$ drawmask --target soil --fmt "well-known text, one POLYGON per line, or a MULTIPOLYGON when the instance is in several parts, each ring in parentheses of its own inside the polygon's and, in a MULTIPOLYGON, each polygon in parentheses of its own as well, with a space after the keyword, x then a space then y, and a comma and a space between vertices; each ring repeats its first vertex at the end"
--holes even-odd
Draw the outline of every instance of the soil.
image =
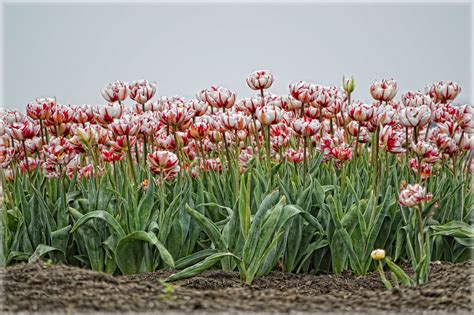
POLYGON ((357 277, 348 272, 338 275, 293 274, 280 272, 273 272, 268 276, 258 279, 250 286, 240 281, 238 273, 218 271, 207 271, 193 278, 176 282, 175 292, 168 292, 160 281, 173 272, 163 271, 127 276, 113 276, 75 267, 61 265, 35 264, 19 264, 0 271, 4 294, 1 312, 145 312, 231 312, 271 312, 275 313, 316 312, 419 312, 424 311, 459 312, 472 313, 474 306, 471 288, 474 278, 472 271, 474 262, 454 264, 436 262, 431 265, 430 281, 425 285, 386 290, 380 280, 378 274, 372 273, 362 277, 357 277))

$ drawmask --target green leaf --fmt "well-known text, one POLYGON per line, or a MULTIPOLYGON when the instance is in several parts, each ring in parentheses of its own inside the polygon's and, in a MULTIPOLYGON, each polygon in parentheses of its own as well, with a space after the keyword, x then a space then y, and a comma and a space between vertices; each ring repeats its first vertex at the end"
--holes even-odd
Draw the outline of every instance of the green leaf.
POLYGON ((119 238, 124 236, 125 234, 124 230, 114 217, 109 213, 105 211, 101 210, 97 210, 88 213, 82 216, 74 225, 70 233, 73 233, 83 225, 92 219, 100 219, 105 221, 116 233, 119 238))
POLYGON ((245 240, 247 240, 250 227, 251 216, 250 201, 250 185, 251 175, 247 175, 247 185, 245 182, 245 175, 242 179, 240 185, 239 211, 240 222, 242 234, 245 240))
POLYGON ((397 277, 401 282, 403 285, 408 286, 412 284, 412 281, 408 275, 397 265, 389 258, 387 257, 385 257, 384 261, 385 261, 387 265, 390 269, 397 277))
POLYGON ((54 251, 58 251, 64 254, 62 251, 54 247, 48 246, 43 244, 39 244, 41 245, 38 245, 34 252, 28 260, 28 263, 34 263, 36 262, 42 257, 46 254, 54 251))
POLYGON ((227 245, 221 233, 217 227, 214 223, 199 212, 186 205, 186 208, 189 214, 195 219, 205 232, 211 240, 217 249, 227 251, 227 245))
MULTIPOLYGON (((174 268, 174 261, 171 255, 161 242, 159 242, 156 236, 152 232, 139 231, 135 231, 121 238, 118 242, 115 251, 117 265, 123 274, 134 274, 140 272, 142 265, 144 262, 145 252, 143 246, 143 242, 155 245, 159 252, 162 259, 169 267, 174 268)), ((146 270, 150 272, 154 270, 146 270)))
POLYGON ((337 229, 334 234, 332 238, 330 246, 333 272, 336 274, 340 274, 343 270, 346 262, 347 254, 345 248, 346 247, 342 236, 342 229, 337 229))
POLYGON ((200 251, 199 251, 177 260, 175 264, 176 269, 183 269, 188 267, 206 258, 211 255, 218 253, 217 249, 205 249, 200 251))
POLYGON ((231 257, 235 259, 240 262, 240 259, 231 253, 227 252, 225 253, 217 253, 207 257, 202 261, 168 277, 165 281, 167 282, 171 282, 192 277, 199 274, 208 269, 225 257, 231 257))

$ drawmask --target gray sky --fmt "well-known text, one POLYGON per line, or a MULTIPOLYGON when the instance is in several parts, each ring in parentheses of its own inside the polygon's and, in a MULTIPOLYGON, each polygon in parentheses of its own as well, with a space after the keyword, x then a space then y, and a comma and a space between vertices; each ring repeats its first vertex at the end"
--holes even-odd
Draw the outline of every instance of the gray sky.
POLYGON ((8 108, 23 108, 26 103, 35 97, 56 95, 60 103, 89 104, 104 103, 99 90, 113 80, 131 81, 144 78, 158 82, 157 96, 171 95, 194 96, 196 92, 213 84, 222 85, 234 90, 239 98, 255 94, 245 84, 245 76, 254 70, 268 69, 274 73, 276 81, 270 91, 279 94, 288 94, 288 84, 293 81, 304 80, 327 85, 339 85, 343 74, 353 74, 356 79, 355 97, 369 101, 369 86, 373 80, 394 77, 399 83, 399 95, 409 90, 423 89, 427 83, 442 80, 456 80, 463 88, 459 102, 472 102, 470 10, 469 4, 334 4, 322 3, 290 4, 248 4, 235 4, 8 4, 3 8, 4 20, 3 78, 4 82, 3 104, 8 108))

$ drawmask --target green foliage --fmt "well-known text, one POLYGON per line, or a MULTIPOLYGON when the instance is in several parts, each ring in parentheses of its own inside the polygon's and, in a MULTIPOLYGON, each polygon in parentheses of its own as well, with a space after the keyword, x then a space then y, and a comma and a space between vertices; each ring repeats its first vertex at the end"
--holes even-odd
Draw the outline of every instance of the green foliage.
MULTIPOLYGON (((1 212, 1 239, 4 250, 0 255, 0 263, 5 266, 18 261, 34 262, 43 259, 82 266, 112 274, 130 274, 166 268, 177 268, 177 272, 165 280, 169 282, 191 277, 211 268, 239 271, 242 279, 248 283, 276 269, 292 272, 324 271, 338 273, 348 269, 360 276, 378 268, 369 255, 374 248, 383 248, 392 259, 385 260, 395 280, 403 285, 425 282, 428 278, 429 262, 434 259, 458 262, 469 258, 473 248, 474 231, 470 219, 474 205, 469 175, 456 176, 446 171, 426 182, 427 190, 433 192, 433 199, 422 206, 424 244, 420 247, 420 233, 414 209, 400 207, 398 201, 398 188, 406 175, 406 162, 402 159, 398 168, 383 155, 379 164, 384 174, 374 183, 369 151, 362 150, 358 160, 337 166, 332 162, 322 162, 323 154, 316 154, 308 162, 307 171, 303 173, 302 166, 284 162, 270 166, 264 161, 252 160, 245 172, 240 173, 235 168, 220 174, 211 170, 196 177, 181 173, 176 180, 162 182, 143 168, 137 167, 140 180, 148 180, 147 188, 129 179, 128 172, 113 172, 107 167, 105 176, 88 179, 75 176, 58 179, 47 179, 38 171, 33 172, 31 179, 22 174, 4 185, 5 194, 1 212), (410 261, 415 271, 415 279, 409 279, 397 265, 399 261, 410 261)), ((125 169, 129 161, 117 162, 115 167, 125 169)))

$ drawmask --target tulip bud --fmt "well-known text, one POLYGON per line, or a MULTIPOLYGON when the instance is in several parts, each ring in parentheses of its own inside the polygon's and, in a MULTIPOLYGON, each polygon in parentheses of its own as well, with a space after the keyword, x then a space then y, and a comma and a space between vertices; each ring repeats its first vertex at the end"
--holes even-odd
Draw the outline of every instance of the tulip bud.
POLYGON ((349 94, 353 92, 355 88, 355 81, 353 76, 351 76, 350 80, 349 78, 345 78, 343 75, 343 86, 342 86, 344 91, 348 94, 349 94))
POLYGON ((377 260, 382 260, 384 259, 386 254, 384 249, 376 249, 371 252, 371 258, 374 260, 379 261, 377 260))

